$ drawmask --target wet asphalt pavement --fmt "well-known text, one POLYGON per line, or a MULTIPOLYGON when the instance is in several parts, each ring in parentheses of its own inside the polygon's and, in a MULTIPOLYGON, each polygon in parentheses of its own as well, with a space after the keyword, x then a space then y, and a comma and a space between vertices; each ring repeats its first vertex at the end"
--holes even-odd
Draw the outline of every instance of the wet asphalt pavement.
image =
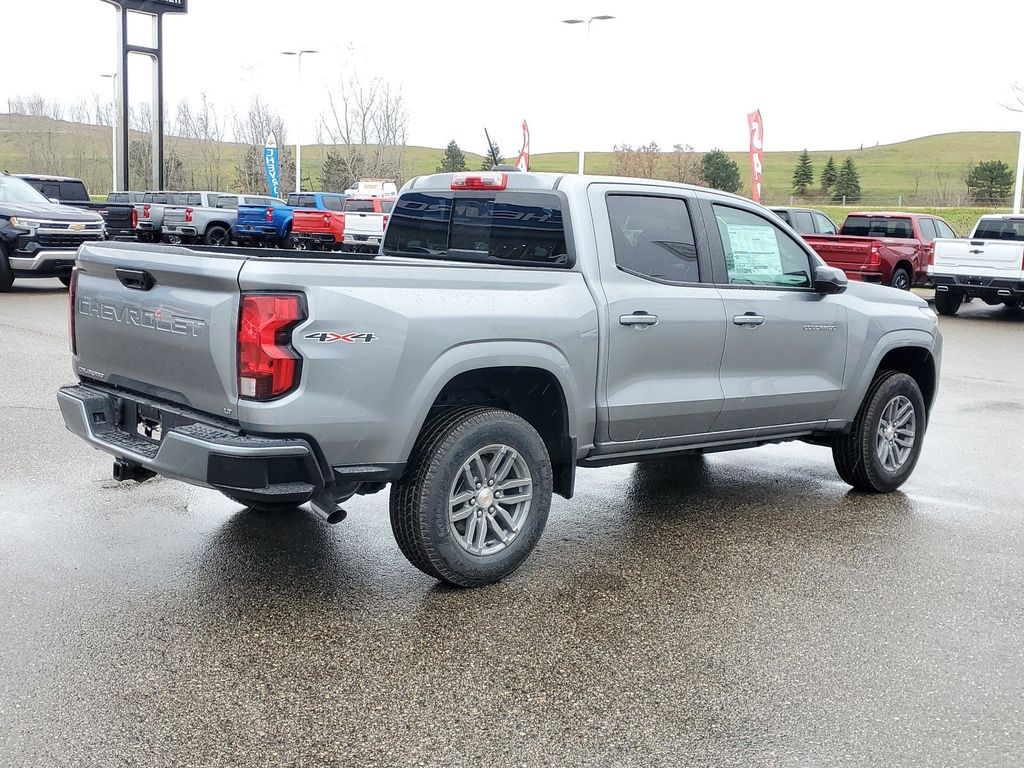
POLYGON ((1015 766, 1024 762, 1024 533, 1020 495, 1024 448, 1024 315, 974 302, 941 325, 947 341, 938 402, 919 467, 902 492, 883 497, 854 494, 837 479, 828 450, 793 443, 669 464, 581 471, 575 500, 556 499, 545 535, 524 568, 498 586, 464 592, 440 586, 405 562, 391 536, 384 494, 350 501, 348 521, 330 528, 307 512, 260 516, 214 493, 163 480, 124 486, 110 480, 110 459, 64 432, 53 391, 71 379, 66 342, 66 294, 55 281, 21 282, 0 304, 0 766, 342 766, 383 765, 718 766, 1015 766))

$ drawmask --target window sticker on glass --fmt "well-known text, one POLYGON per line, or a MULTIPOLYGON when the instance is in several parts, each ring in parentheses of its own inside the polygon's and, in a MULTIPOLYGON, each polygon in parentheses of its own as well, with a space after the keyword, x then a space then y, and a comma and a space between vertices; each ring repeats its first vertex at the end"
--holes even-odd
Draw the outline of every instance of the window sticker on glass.
POLYGON ((768 226, 745 225, 726 223, 732 254, 732 264, 729 271, 732 278, 739 280, 747 278, 757 281, 766 277, 775 277, 783 272, 780 249, 774 230, 768 226))

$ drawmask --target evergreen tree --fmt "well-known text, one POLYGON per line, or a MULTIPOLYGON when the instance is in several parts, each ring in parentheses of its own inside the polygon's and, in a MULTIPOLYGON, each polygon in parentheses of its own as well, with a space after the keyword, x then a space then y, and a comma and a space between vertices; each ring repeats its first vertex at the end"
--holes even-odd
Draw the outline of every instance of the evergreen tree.
POLYGON ((805 196, 809 187, 813 186, 814 180, 814 175, 812 162, 809 154, 805 148, 800 156, 797 164, 794 170, 792 181, 792 187, 795 194, 799 196, 805 196))
POLYGON ((349 168, 339 153, 328 150, 321 168, 320 177, 321 188, 323 191, 340 193, 352 186, 358 180, 353 177, 349 168))
POLYGON ((496 142, 491 141, 489 150, 485 152, 480 168, 481 171, 490 171, 495 163, 500 163, 502 157, 499 146, 496 142), (497 157, 497 161, 493 160, 497 157))
POLYGON ((706 186, 728 192, 735 193, 741 188, 741 179, 738 165, 725 153, 717 148, 704 154, 701 161, 701 174, 706 186))
POLYGON ((980 163, 971 167, 966 182, 969 196, 973 202, 984 204, 1002 203, 1009 194, 1014 182, 1013 174, 1008 164, 999 160, 993 160, 980 163))
POLYGON ((445 173, 458 172, 467 170, 464 154, 453 138, 448 144, 444 155, 441 160, 441 164, 436 170, 437 173, 445 173))
POLYGON ((820 176, 820 187, 823 194, 828 195, 838 179, 838 172, 833 157, 830 156, 820 176))
POLYGON ((848 157, 844 162, 837 176, 832 193, 833 199, 837 201, 844 199, 848 202, 860 200, 861 194, 859 174, 852 158, 848 157))

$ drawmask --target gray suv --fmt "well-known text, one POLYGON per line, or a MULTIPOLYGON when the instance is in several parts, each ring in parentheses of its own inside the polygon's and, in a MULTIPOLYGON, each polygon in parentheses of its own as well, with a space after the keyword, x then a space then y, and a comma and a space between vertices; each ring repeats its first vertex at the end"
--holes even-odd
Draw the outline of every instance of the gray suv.
POLYGON ((423 572, 453 584, 478 585, 495 581, 520 566, 542 534, 553 493, 572 497, 578 466, 601 466, 802 440, 831 450, 839 475, 858 491, 889 492, 906 482, 918 459, 936 394, 942 346, 935 315, 923 300, 907 292, 847 280, 841 271, 825 265, 794 231, 763 208, 737 196, 660 181, 531 173, 493 172, 423 176, 406 183, 395 203, 379 256, 342 260, 315 253, 293 254, 241 249, 216 253, 109 243, 83 245, 72 289, 73 368, 80 381, 59 391, 59 404, 69 430, 115 457, 115 478, 142 481, 154 473, 217 489, 248 507, 307 503, 328 521, 341 519, 346 499, 390 487, 391 521, 400 549, 423 572))

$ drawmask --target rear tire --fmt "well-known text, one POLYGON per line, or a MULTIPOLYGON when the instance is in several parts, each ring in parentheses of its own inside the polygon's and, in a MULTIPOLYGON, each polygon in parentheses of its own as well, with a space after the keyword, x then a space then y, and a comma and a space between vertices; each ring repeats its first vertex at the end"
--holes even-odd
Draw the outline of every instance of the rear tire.
POLYGON ((401 551, 414 566, 430 576, 453 585, 471 587, 495 583, 517 569, 534 548, 545 527, 552 495, 552 469, 544 441, 527 421, 507 411, 485 407, 466 407, 438 411, 424 425, 402 478, 392 485, 390 501, 391 526, 401 551))
POLYGON ((908 375, 891 371, 883 371, 876 375, 866 395, 852 427, 848 433, 837 436, 833 443, 833 456, 836 468, 843 480, 859 491, 885 493, 898 489, 909 477, 919 458, 925 432, 927 415, 924 400, 916 381, 908 375))
POLYGON ((281 240, 279 245, 281 249, 295 250, 295 242, 292 234, 290 229, 281 240))
POLYGON ((947 316, 955 316, 963 302, 963 295, 958 293, 944 291, 935 293, 935 303, 936 309, 940 315, 947 316))
POLYGON ((893 273, 890 284, 893 287, 902 290, 910 290, 912 286, 912 278, 909 272, 903 268, 896 268, 893 273))
POLYGON ((230 231, 224 227, 219 225, 212 225, 207 230, 203 238, 205 245, 216 246, 226 246, 230 244, 230 231))

